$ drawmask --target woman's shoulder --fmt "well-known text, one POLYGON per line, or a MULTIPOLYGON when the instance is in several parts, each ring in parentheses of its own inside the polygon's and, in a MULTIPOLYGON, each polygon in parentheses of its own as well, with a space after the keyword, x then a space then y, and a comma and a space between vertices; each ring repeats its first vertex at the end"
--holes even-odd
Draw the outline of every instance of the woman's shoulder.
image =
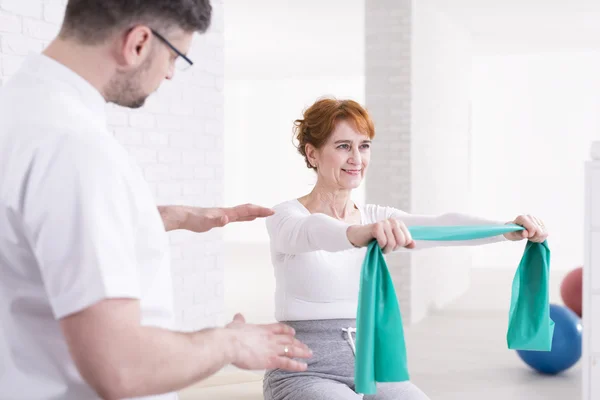
POLYGON ((305 217, 310 215, 310 212, 296 199, 292 199, 277 204, 271 208, 275 213, 265 219, 266 227, 270 233, 276 233, 280 228, 287 221, 305 217))
POLYGON ((308 215, 311 213, 296 199, 292 199, 276 204, 275 206, 271 207, 274 212, 275 213, 267 218, 269 220, 275 220, 292 215, 295 216, 304 215, 308 215))

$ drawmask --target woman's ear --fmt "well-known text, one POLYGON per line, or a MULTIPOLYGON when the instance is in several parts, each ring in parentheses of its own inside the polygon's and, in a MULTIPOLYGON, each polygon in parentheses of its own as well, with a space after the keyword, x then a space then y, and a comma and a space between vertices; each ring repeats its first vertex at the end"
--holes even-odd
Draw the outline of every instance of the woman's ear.
POLYGON ((310 144, 306 144, 305 146, 305 150, 306 156, 311 166, 315 168, 317 167, 317 158, 318 154, 317 150, 314 146, 310 144))

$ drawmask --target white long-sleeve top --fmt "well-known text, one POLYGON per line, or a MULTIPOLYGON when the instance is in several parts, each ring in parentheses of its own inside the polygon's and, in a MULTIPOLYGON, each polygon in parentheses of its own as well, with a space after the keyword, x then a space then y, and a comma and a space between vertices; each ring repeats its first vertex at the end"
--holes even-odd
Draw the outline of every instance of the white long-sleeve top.
MULTIPOLYGON (((360 275, 367 248, 355 248, 347 239, 347 228, 352 225, 324 214, 312 213, 301 204, 298 200, 294 199, 274 206, 275 214, 265 219, 270 239, 271 257, 274 269, 276 287, 275 294, 275 318, 279 321, 310 320, 355 318, 358 304, 360 275)), ((435 216, 410 214, 395 208, 368 204, 363 206, 357 205, 361 215, 361 224, 370 224, 384 219, 395 218, 404 222, 408 226, 438 226, 503 224, 504 222, 489 220, 466 214, 450 213, 435 216)), ((415 249, 411 250, 403 248, 396 251, 411 251, 427 248, 445 246, 472 246, 497 242, 506 240, 502 234, 493 237, 475 240, 438 242, 434 241, 415 241, 415 249)))

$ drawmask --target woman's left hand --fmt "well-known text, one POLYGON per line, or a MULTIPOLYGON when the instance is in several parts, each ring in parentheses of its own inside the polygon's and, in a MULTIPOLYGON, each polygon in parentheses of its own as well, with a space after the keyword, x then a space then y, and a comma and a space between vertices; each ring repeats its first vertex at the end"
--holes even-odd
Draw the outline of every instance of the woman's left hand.
POLYGON ((519 215, 514 221, 508 222, 519 225, 525 228, 524 230, 506 233, 504 235, 508 240, 515 241, 526 239, 533 242, 544 242, 548 236, 548 233, 544 224, 540 219, 530 215, 519 215))

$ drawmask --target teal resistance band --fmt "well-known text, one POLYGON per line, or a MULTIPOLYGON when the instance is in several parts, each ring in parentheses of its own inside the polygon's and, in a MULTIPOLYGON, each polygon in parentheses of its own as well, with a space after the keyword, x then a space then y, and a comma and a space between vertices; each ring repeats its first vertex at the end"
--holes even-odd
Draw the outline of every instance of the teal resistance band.
MULTIPOLYGON (((368 394, 376 394, 376 382, 399 382, 409 380, 403 324, 398 302, 391 278, 382 251, 375 240, 368 247, 362 267, 357 317, 355 384, 357 393, 368 394)), ((528 241, 523 255, 513 280, 507 335, 508 349, 550 351, 554 329, 554 323, 549 316, 549 278, 550 252, 547 242, 537 243, 528 241)), ((414 226, 408 228, 414 240, 446 241, 478 239, 523 230, 521 226, 513 224, 495 226, 414 226)))

